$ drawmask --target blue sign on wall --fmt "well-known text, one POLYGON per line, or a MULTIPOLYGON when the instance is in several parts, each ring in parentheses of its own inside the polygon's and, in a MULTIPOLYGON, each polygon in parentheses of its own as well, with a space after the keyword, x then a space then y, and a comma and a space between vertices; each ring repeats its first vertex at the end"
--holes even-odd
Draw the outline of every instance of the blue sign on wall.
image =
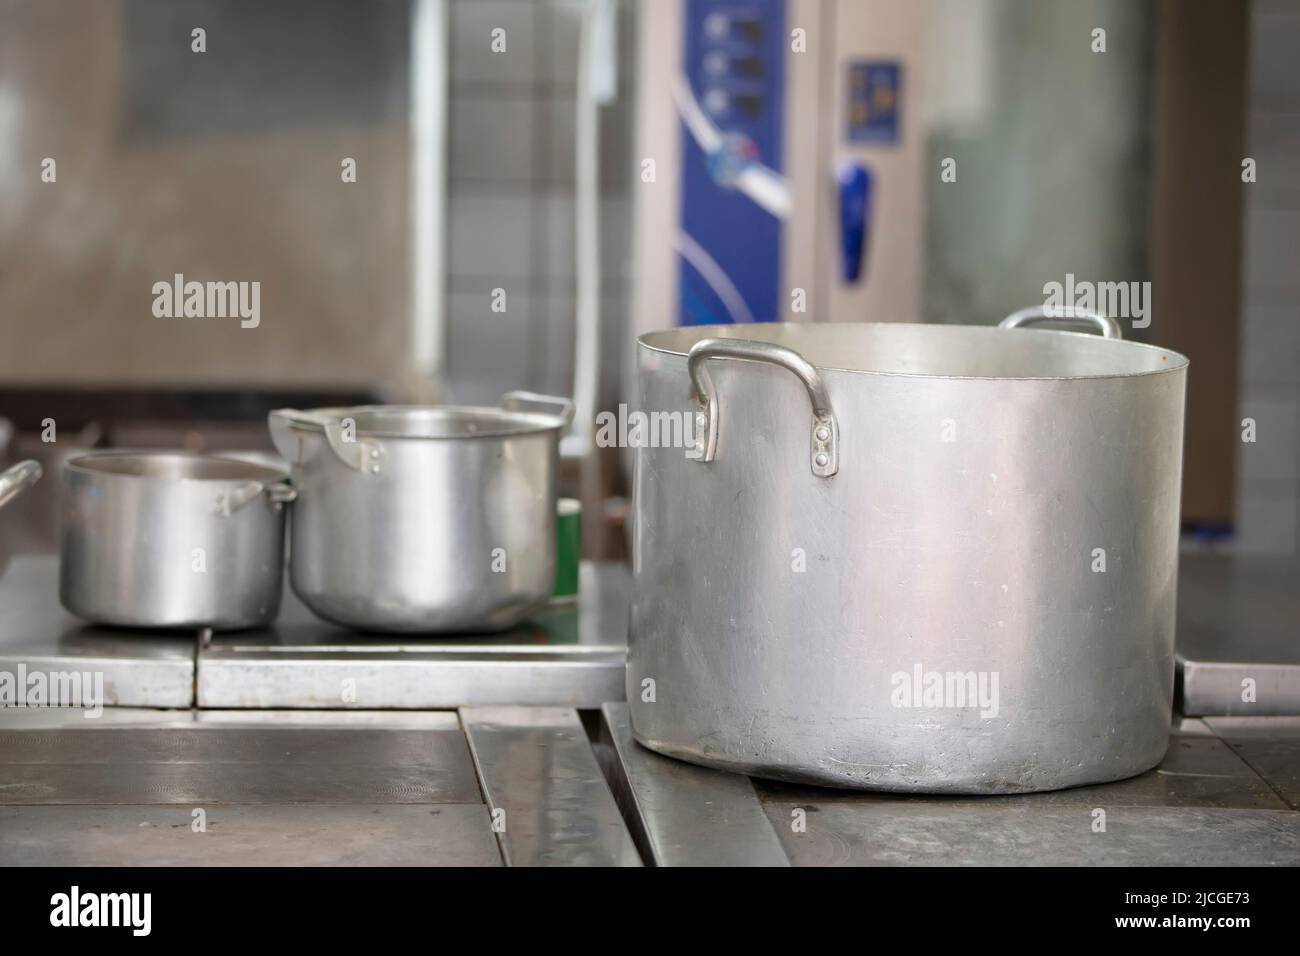
POLYGON ((849 142, 859 144, 897 144, 900 136, 901 66, 898 62, 874 61, 863 61, 849 64, 847 106, 848 112, 846 137, 849 142))

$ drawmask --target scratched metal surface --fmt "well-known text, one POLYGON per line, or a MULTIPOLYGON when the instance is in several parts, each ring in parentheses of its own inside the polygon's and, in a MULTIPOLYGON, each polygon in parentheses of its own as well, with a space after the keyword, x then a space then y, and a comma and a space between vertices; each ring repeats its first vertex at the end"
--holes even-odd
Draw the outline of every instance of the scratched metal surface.
MULTIPOLYGON (((1031 795, 975 798, 901 797, 759 783, 759 792, 776 832, 795 865, 1221 865, 1225 866, 1300 865, 1300 817, 1270 784, 1203 720, 1184 719, 1176 727, 1164 760, 1156 769, 1121 782, 1031 795)), ((1261 740, 1277 737, 1260 726, 1261 740)))
POLYGON ((898 801, 870 809, 841 802, 790 804, 778 800, 764 805, 793 863, 803 866, 871 865, 1005 866, 1010 865, 1081 866, 1300 866, 1300 815, 1294 812, 1121 806, 1107 811, 1105 832, 1092 829, 1096 818, 1086 806, 1044 806, 1033 809, 992 798, 958 808, 898 801), (806 829, 797 831, 792 827, 794 810, 805 810, 806 829))
POLYGON ((1300 717, 1261 717, 1257 718, 1215 717, 1204 721, 1216 735, 1221 738, 1294 809, 1300 810, 1300 717))
POLYGON ((188 865, 192 864, 373 865, 639 865, 641 861, 576 711, 562 708, 490 707, 431 713, 121 711, 124 719, 97 723, 72 712, 0 711, 0 864, 188 865), (191 827, 197 813, 207 826, 198 837, 191 827))
POLYGON ((204 830, 197 832, 191 806, 56 806, 0 807, 0 865, 107 866, 251 866, 500 866, 502 861, 490 828, 486 805, 478 804, 405 805, 222 806, 205 809, 204 830))
MULTIPOLYGON (((1291 787, 1300 769, 1300 726, 1275 726, 1276 721, 1232 722, 1185 719, 1177 723, 1163 761, 1156 769, 1120 782, 1028 795, 959 797, 858 792, 752 779, 753 788, 783 853, 792 865, 1300 865, 1300 822, 1291 787)), ((690 833, 693 817, 671 803, 625 801, 644 843, 670 841, 698 863, 694 848, 709 847, 720 857, 743 858, 742 848, 717 847, 726 830, 690 833)), ((608 750, 625 775, 636 774, 640 791, 661 792, 673 789, 679 766, 691 774, 746 779, 668 760, 645 751, 629 740, 630 748, 608 750)), ((709 808, 693 818, 703 822, 728 808, 709 808)), ((740 830, 734 837, 750 843, 752 834, 740 830)), ((655 854, 660 865, 672 865, 673 858, 655 854)), ((711 785, 717 796, 728 802, 720 785, 711 785)))
POLYGON ((121 726, 98 729, 23 730, 0 733, 0 805, 278 804, 398 804, 482 802, 478 782, 464 737, 459 731, 345 730, 329 728, 261 728, 206 726, 185 730, 121 726))

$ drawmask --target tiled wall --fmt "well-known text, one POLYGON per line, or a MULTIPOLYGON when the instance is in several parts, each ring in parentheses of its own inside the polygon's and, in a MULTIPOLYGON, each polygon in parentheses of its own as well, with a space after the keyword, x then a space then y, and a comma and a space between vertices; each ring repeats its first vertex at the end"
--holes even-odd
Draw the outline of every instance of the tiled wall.
POLYGON ((1242 551, 1294 555, 1300 536, 1300 73, 1295 67, 1300 45, 1300 3, 1295 0, 1255 0, 1252 13, 1250 96, 1247 139, 1249 155, 1257 161, 1257 182, 1246 185, 1244 298, 1241 349, 1241 416, 1256 420, 1257 442, 1241 444, 1238 459, 1237 544, 1242 551))
MULTIPOLYGON (((572 394, 575 289, 574 234, 575 100, 582 0, 451 0, 450 152, 447 346, 451 396, 459 402, 493 402, 505 390, 522 387, 566 395, 572 394), (506 51, 493 53, 488 40, 497 27, 505 29, 506 51), (506 312, 492 312, 492 293, 497 287, 506 291, 506 312)), ((602 325, 606 396, 614 394, 625 325, 630 261, 630 186, 633 100, 629 3, 620 6, 619 101, 601 109, 602 223, 602 325)))

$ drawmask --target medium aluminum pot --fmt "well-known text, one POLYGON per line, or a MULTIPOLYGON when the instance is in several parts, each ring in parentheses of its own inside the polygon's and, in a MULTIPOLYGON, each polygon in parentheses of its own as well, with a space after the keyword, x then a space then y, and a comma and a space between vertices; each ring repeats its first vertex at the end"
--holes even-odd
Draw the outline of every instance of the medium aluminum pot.
POLYGON ((396 632, 500 630, 514 625, 547 603, 554 586, 558 441, 573 419, 573 404, 567 400, 514 391, 502 399, 502 408, 379 406, 272 412, 268 418, 273 442, 292 468, 292 481, 298 492, 290 523, 290 581, 295 592, 314 613, 333 622, 361 629, 396 632), (552 408, 550 415, 523 409, 538 404, 552 408))
POLYGON ((1116 322, 1083 313, 1104 335, 1012 327, 1044 316, 1028 309, 995 328, 907 324, 784 324, 680 328, 641 336, 638 355, 642 408, 700 422, 697 448, 639 447, 635 460, 632 606, 627 691, 635 738, 662 754, 748 774, 843 787, 917 792, 1002 793, 1046 790, 1128 777, 1157 765, 1167 747, 1174 676, 1173 648, 1186 358, 1169 350, 1121 341, 1116 322))
POLYGON ((60 599, 71 614, 101 624, 165 628, 198 627, 226 630, 260 626, 274 618, 280 606, 284 559, 284 504, 294 497, 282 470, 228 458, 180 452, 108 452, 73 457, 63 468, 60 599))

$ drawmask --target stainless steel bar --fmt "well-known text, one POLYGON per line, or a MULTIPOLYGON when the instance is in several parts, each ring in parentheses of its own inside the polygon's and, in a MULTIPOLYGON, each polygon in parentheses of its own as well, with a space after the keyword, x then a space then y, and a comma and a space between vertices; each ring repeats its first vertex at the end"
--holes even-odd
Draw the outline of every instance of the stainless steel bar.
POLYGON ((1189 659, 1180 661, 1183 708, 1187 714, 1207 717, 1232 715, 1254 717, 1300 715, 1300 665, 1242 661, 1233 663, 1189 659), (1248 695, 1254 699, 1246 700, 1242 695, 1248 695))
POLYGON ((460 731, 460 724, 456 711, 316 711, 294 710, 194 710, 192 716, 197 725, 303 727, 329 727, 335 729, 379 729, 441 731, 460 731))
POLYGON ((577 713, 567 708, 472 707, 461 709, 461 717, 504 856, 509 866, 564 865, 636 866, 642 863, 613 797, 608 788, 577 713))
POLYGON ((214 650, 200 656, 197 702, 203 708, 352 708, 443 709, 468 705, 556 705, 591 708, 623 693, 624 675, 623 656, 618 653, 570 654, 528 653, 513 657, 500 653, 410 650, 384 654, 357 648, 349 651, 265 653, 214 650))
POLYGON ((601 744, 609 749, 616 795, 625 813, 635 818, 641 845, 656 866, 789 866, 789 861, 747 776, 712 770, 660 756, 636 744, 632 736, 626 704, 612 703, 602 706, 601 744))
POLYGON ((168 710, 127 707, 110 707, 89 723, 85 712, 78 708, 0 709, 0 730, 75 729, 97 729, 125 725, 161 729, 183 730, 209 726, 294 728, 299 727, 345 729, 389 728, 400 730, 460 731, 460 723, 455 711, 402 711, 380 710, 371 711, 283 710, 204 710, 190 709, 168 710))

